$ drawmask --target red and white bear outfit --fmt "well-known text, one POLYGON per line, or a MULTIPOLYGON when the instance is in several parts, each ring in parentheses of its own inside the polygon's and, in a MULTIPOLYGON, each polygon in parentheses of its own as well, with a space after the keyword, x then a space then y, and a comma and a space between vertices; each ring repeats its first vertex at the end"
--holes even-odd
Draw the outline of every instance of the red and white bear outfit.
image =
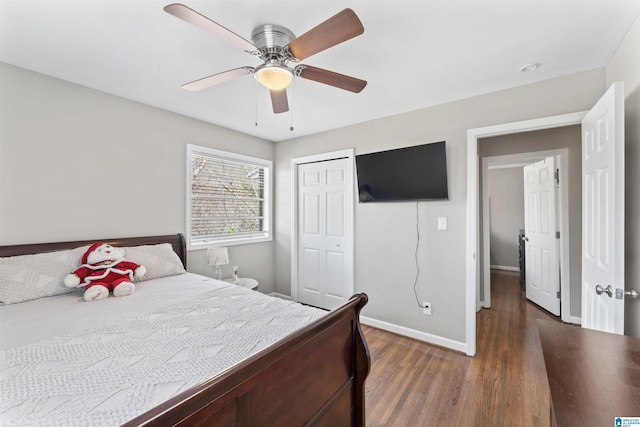
POLYGON ((87 249, 82 258, 82 264, 80 268, 65 277, 64 283, 68 287, 85 287, 84 300, 89 301, 102 299, 109 297, 109 291, 113 291, 114 296, 125 296, 134 292, 135 286, 132 282, 135 278, 139 279, 145 274, 146 270, 144 266, 124 260, 124 250, 102 243, 95 243, 87 249))

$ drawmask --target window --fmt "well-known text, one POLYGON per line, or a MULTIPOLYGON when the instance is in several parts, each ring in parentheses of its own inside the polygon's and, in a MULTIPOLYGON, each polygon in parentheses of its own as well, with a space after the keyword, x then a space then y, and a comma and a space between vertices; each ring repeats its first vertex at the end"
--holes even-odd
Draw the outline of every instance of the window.
POLYGON ((193 249, 222 244, 229 245, 271 240, 271 161, 236 154, 187 144, 187 241, 189 249, 193 249))

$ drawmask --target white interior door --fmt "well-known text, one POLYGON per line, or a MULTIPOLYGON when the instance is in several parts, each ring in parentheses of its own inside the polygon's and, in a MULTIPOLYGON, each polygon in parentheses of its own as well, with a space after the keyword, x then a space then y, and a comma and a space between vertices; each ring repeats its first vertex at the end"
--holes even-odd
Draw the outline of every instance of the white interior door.
POLYGON ((553 156, 524 168, 525 246, 525 257, 526 297, 530 300, 556 316, 560 315, 559 276, 559 264, 556 234, 556 199, 555 164, 553 156))
POLYGON ((582 121, 582 322, 582 327, 620 334, 624 333, 624 159, 624 91, 622 83, 614 83, 582 121))
POLYGON ((298 250, 297 291, 298 301, 322 308, 333 309, 346 302, 353 292, 353 268, 349 254, 352 250, 352 231, 349 225, 348 216, 353 203, 349 198, 348 183, 349 159, 337 159, 333 160, 298 165, 298 250))

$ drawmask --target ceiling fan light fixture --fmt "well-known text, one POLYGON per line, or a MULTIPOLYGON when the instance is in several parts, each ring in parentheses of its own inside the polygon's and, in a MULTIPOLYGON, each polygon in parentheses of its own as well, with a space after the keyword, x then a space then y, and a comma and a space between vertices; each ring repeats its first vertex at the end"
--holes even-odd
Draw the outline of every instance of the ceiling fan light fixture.
POLYGON ((278 63, 266 63, 256 67, 254 74, 255 78, 264 86, 271 90, 280 90, 285 88, 290 85, 293 79, 293 74, 290 69, 278 63))
POLYGON ((244 66, 211 75, 182 85, 185 90, 198 91, 247 74, 253 74, 256 81, 269 89, 273 111, 277 114, 289 111, 287 87, 292 84, 294 78, 301 78, 356 93, 361 92, 367 84, 366 81, 327 70, 302 64, 289 66, 289 62, 298 62, 362 34, 364 30, 362 23, 353 10, 347 8, 322 22, 298 37, 287 28, 272 24, 266 24, 255 27, 252 33, 251 41, 247 40, 209 18, 182 4, 176 3, 165 6, 165 12, 216 36, 258 58, 262 63, 256 67, 244 66))

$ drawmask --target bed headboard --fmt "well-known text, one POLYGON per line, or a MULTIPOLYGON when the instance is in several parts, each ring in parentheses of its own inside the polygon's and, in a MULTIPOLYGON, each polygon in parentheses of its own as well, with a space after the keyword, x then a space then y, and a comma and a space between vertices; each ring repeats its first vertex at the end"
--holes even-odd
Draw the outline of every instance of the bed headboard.
POLYGON ((58 250, 72 249, 80 246, 89 245, 98 241, 106 243, 115 246, 130 246, 151 245, 163 243, 170 243, 174 251, 181 260, 185 269, 187 268, 186 251, 186 242, 183 234, 179 233, 171 235, 135 237, 112 239, 98 239, 78 241, 57 242, 15 245, 0 246, 0 257, 23 255, 57 251, 58 250))

